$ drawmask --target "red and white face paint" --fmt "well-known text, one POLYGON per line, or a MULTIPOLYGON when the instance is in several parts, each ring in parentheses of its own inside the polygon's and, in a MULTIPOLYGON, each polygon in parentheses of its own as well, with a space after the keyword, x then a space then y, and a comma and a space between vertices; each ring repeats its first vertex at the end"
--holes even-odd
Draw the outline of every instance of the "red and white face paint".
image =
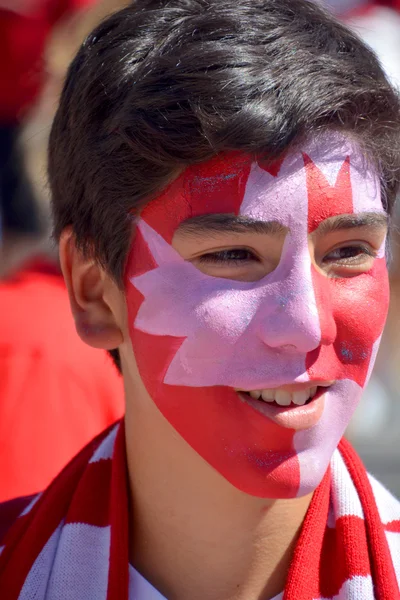
POLYGON ((383 211, 379 180, 365 165, 359 152, 343 140, 330 136, 311 142, 300 151, 290 153, 280 162, 268 167, 237 154, 216 158, 206 163, 188 168, 160 197, 150 203, 142 213, 127 264, 126 287, 131 339, 140 374, 149 394, 163 415, 187 442, 212 466, 238 489, 255 496, 274 498, 287 498, 305 494, 315 489, 327 468, 331 457, 356 407, 373 365, 388 308, 388 284, 383 245, 370 271, 350 278, 329 278, 313 267, 307 238, 325 219, 343 214, 383 211), (209 276, 181 257, 171 244, 174 233, 180 223, 189 218, 210 213, 233 213, 261 221, 277 221, 288 228, 279 264, 276 269, 258 281, 246 282, 209 276), (253 390, 317 380, 336 381, 325 394, 322 413, 316 424, 301 430, 283 427, 241 400, 233 388, 253 390))

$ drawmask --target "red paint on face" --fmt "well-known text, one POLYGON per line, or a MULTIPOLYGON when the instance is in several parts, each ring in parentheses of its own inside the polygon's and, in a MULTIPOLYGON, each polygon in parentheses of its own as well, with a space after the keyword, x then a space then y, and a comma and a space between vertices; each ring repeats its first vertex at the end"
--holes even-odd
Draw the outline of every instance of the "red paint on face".
POLYGON ((190 167, 156 199, 149 204, 142 213, 141 218, 161 235, 170 244, 174 234, 179 224, 186 219, 200 215, 214 213, 229 213, 238 214, 244 193, 251 166, 251 159, 243 154, 236 153, 229 156, 229 161, 225 155, 218 156, 208 162, 190 167))
POLYGON ((308 230, 310 234, 326 219, 343 214, 353 214, 352 189, 350 175, 350 158, 346 157, 338 174, 335 184, 331 186, 322 172, 314 163, 307 154, 303 153, 303 156, 306 173, 308 196, 308 230))
POLYGON ((138 227, 135 231, 134 245, 135 251, 131 253, 129 261, 132 270, 135 274, 137 276, 147 272, 157 267, 158 266, 147 245, 138 227))
POLYGON ((386 262, 383 258, 375 260, 373 268, 367 273, 349 279, 328 279, 313 268, 313 281, 323 337, 330 339, 330 332, 336 324, 336 333, 333 343, 322 344, 318 349, 307 354, 306 365, 310 378, 318 378, 323 375, 327 379, 351 379, 357 382, 360 387, 364 387, 369 367, 373 345, 382 333, 386 317, 389 300, 389 287, 387 273, 386 262))
MULTIPOLYGON (((310 378, 341 379, 351 379, 357 382, 360 387, 364 387, 370 362, 373 345, 382 333, 386 317, 389 300, 389 289, 386 262, 383 258, 374 260, 372 270, 356 277, 342 278, 329 278, 312 267, 312 275, 321 328, 321 345, 315 350, 307 354, 306 365, 310 378)), ((340 170, 335 185, 330 186, 323 174, 305 153, 304 160, 307 178, 309 215, 308 220, 309 233, 313 232, 325 219, 343 214, 353 214, 352 190, 350 176, 350 158, 346 157, 340 170)))

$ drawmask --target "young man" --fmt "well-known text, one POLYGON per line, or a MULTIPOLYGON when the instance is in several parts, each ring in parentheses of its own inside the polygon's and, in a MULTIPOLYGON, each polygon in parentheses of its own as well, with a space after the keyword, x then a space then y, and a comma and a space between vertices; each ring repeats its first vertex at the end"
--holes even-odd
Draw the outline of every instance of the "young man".
POLYGON ((7 600, 43 599, 294 600, 399 598, 396 570, 400 563, 400 504, 366 472, 348 443, 340 441, 372 369, 387 311, 388 289, 385 250, 388 220, 399 185, 399 103, 374 56, 361 42, 318 7, 303 0, 140 0, 109 19, 89 36, 70 68, 50 140, 50 178, 62 265, 79 334, 90 346, 109 349, 122 369, 126 399, 126 420, 87 446, 40 497, 34 498, 5 534, 0 562, 0 591, 7 600))

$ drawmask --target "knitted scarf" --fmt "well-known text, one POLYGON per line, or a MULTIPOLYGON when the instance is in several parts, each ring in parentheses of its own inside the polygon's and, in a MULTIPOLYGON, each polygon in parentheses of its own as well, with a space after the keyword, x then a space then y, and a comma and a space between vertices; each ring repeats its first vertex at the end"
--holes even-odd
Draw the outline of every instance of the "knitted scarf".
MULTIPOLYGON (((44 493, 35 497, 15 521, 2 542, 0 561, 0 598, 7 600, 128 600, 128 503, 124 427, 118 424, 90 443, 62 472, 44 493)), ((293 558, 283 596, 283 600, 398 600, 400 596, 395 571, 400 565, 400 505, 380 484, 367 474, 360 460, 348 442, 342 440, 332 459, 330 468, 313 496, 293 558)))

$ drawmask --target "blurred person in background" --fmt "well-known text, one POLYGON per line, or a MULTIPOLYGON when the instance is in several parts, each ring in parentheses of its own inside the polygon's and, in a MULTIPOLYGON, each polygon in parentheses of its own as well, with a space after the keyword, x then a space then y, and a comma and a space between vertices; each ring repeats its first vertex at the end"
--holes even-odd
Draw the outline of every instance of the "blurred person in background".
MULTIPOLYGON (((47 137, 68 63, 84 38, 99 21, 125 3, 112 0, 102 0, 87 11, 83 9, 61 21, 51 34, 43 27, 40 39, 44 45, 44 30, 48 35, 43 60, 42 76, 46 74, 40 92, 34 72, 30 75, 36 83, 17 100, 17 90, 12 89, 13 99, 7 98, 9 116, 14 101, 16 116, 26 103, 37 102, 30 109, 28 121, 20 129, 19 119, 15 118, 15 137, 21 130, 22 136, 14 145, 18 150, 17 184, 2 191, 6 209, 2 234, 0 274, 0 501, 37 492, 43 489, 77 451, 98 433, 123 415, 123 387, 121 378, 107 354, 95 351, 82 342, 76 333, 69 305, 68 296, 55 253, 47 240, 49 208, 43 174, 46 168, 45 161, 47 137)), ((9 17, 33 19, 33 5, 19 3, 17 13, 10 13, 9 17)), ((39 46, 33 62, 25 58, 32 68, 40 58, 39 46)), ((36 17, 41 4, 43 13, 44 3, 35 2, 36 17)), ((7 173, 16 168, 12 160, 7 166, 7 173)), ((47 8, 54 7, 57 2, 46 2, 47 8)))
POLYGON ((84 7, 93 4, 97 0, 0 0, 0 214, 6 230, 35 236, 39 230, 41 225, 39 212, 34 207, 31 197, 33 193, 29 182, 26 177, 17 143, 21 124, 38 98, 44 81, 43 58, 43 51, 48 37, 53 27, 64 18, 67 18, 84 7))
POLYGON ((97 352, 81 342, 76 333, 69 306, 67 290, 57 264, 44 253, 34 256, 6 275, 0 282, 0 499, 5 500, 42 490, 60 470, 92 437, 123 415, 123 392, 121 379, 107 354, 97 352))

